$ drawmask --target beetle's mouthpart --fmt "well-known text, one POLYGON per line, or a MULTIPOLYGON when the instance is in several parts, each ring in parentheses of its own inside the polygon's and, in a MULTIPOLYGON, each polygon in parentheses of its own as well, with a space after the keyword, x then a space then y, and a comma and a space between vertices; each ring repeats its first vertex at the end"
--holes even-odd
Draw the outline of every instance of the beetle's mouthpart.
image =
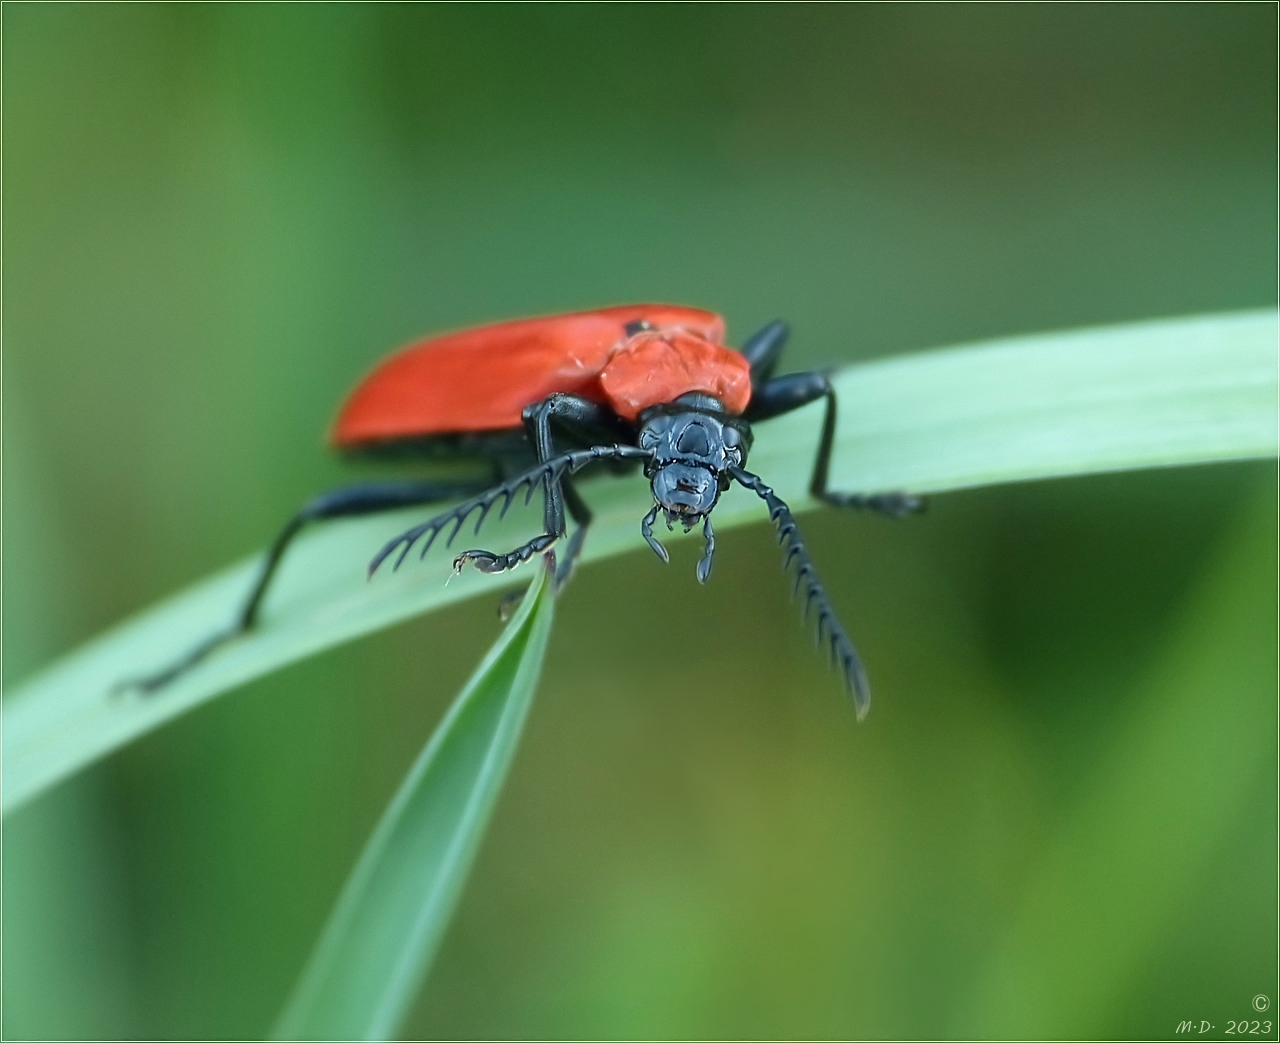
POLYGON ((669 523, 675 521, 683 524, 687 531, 715 506, 720 492, 719 483, 715 474, 706 467, 677 462, 663 464, 653 475, 651 485, 655 501, 665 511, 669 523))
POLYGON ((656 504, 642 519, 641 528, 642 535, 655 554, 665 563, 669 563, 669 555, 665 548, 653 535, 653 526, 662 510, 669 529, 673 528, 673 522, 679 522, 687 533, 700 520, 703 526, 704 552, 698 563, 696 573, 699 582, 705 584, 710 576, 715 548, 715 538, 709 514, 698 516, 687 514, 679 514, 663 508, 660 504, 656 504))
POLYGON ((642 535, 655 554, 665 563, 669 562, 669 556, 665 548, 653 535, 653 525, 661 508, 656 504, 642 519, 641 528, 642 535))

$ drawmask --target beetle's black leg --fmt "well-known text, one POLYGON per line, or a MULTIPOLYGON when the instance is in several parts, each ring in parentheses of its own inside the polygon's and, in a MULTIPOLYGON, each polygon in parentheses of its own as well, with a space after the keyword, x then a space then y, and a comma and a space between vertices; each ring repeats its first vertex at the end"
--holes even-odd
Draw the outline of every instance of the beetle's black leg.
MULTIPOLYGON (((558 563, 553 581, 557 596, 570 579, 576 566, 592 516, 590 509, 577 491, 571 479, 565 477, 560 480, 569 513, 577 523, 577 527, 570 537, 562 558, 558 563)), ((519 589, 508 593, 499 601, 498 612, 501 619, 508 620, 525 595, 526 589, 519 589)))
POLYGON ((752 387, 757 388, 769 380, 777 364, 790 331, 786 323, 775 319, 746 340, 740 352, 749 362, 752 387))
POLYGON ((704 553, 698 564, 696 572, 698 581, 703 584, 707 582, 710 576, 715 548, 715 538, 709 513, 703 517, 704 553))
POLYGON ((262 602, 289 544, 307 524, 319 520, 362 515, 450 499, 477 491, 477 482, 409 482, 358 484, 329 492, 314 498, 293 516, 276 537, 266 555, 261 571, 232 624, 224 630, 215 633, 168 666, 151 675, 122 682, 117 689, 136 689, 147 694, 159 690, 193 667, 222 645, 253 629, 262 602))
POLYGON ((841 624, 811 561, 794 518, 788 506, 757 475, 732 466, 728 471, 735 480, 761 497, 777 530, 778 540, 783 549, 783 569, 788 570, 794 564, 796 568, 793 594, 804 586, 803 617, 807 618, 811 608, 816 608, 817 638, 820 645, 826 639, 830 658, 839 663, 844 683, 853 698, 858 719, 863 718, 869 707, 870 695, 869 684, 858 653, 841 624))
POLYGON ((921 511, 925 501, 920 497, 902 492, 891 492, 866 495, 832 492, 828 490, 828 475, 837 417, 837 404, 835 392, 827 376, 819 371, 786 375, 772 379, 754 391, 746 416, 752 422, 762 421, 799 408, 823 397, 826 401, 822 431, 810 485, 810 496, 831 505, 870 509, 898 518, 921 511))
POLYGON ((571 577, 581 552, 587 531, 592 519, 592 513, 570 478, 565 477, 561 483, 566 505, 577 526, 558 565, 555 577, 555 589, 558 594, 571 577))
MULTIPOLYGON (((464 523, 474 514, 478 515, 477 530, 494 507, 501 503, 499 516, 503 515, 523 490, 526 505, 535 490, 549 479, 556 483, 591 464, 618 461, 647 461, 652 454, 633 445, 598 445, 585 449, 562 453, 459 504, 450 510, 404 532, 386 544, 371 561, 368 572, 371 576, 390 557, 395 557, 395 567, 399 567, 415 544, 422 540, 422 556, 446 528, 451 530, 445 540, 447 546, 455 538, 464 523)), ((521 556, 507 564, 507 569, 550 547, 552 541, 539 537, 504 557, 521 556)), ((503 571, 492 567, 483 571, 503 571)), ((489 555, 483 550, 475 554, 489 555)))
POLYGON ((653 535, 653 525, 657 519, 660 509, 656 503, 649 512, 642 518, 641 525, 642 536, 660 560, 664 563, 669 563, 669 555, 665 548, 653 535))
MULTIPOLYGON (((551 421, 571 431, 618 431, 619 424, 613 412, 600 404, 569 394, 555 394, 525 410, 524 420, 540 462, 551 460, 555 454, 551 431, 551 421)), ((566 480, 562 474, 547 472, 544 481, 544 532, 509 553, 501 554, 479 549, 464 551, 455 558, 454 569, 458 572, 468 561, 487 574, 503 572, 546 550, 565 534, 566 480)), ((562 585, 571 572, 582 543, 583 536, 576 533, 557 571, 557 584, 562 585)), ((581 499, 577 498, 579 510, 569 507, 582 527, 580 512, 589 521, 590 515, 581 499)))

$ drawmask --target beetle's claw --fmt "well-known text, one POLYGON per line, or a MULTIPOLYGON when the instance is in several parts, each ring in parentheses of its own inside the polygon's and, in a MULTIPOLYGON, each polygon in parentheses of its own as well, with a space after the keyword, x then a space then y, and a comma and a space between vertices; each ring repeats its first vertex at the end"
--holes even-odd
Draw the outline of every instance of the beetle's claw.
POLYGON ((452 564, 453 575, 458 575, 469 561, 478 569, 483 572, 489 573, 505 571, 508 566, 499 556, 485 550, 469 550, 457 555, 452 564))

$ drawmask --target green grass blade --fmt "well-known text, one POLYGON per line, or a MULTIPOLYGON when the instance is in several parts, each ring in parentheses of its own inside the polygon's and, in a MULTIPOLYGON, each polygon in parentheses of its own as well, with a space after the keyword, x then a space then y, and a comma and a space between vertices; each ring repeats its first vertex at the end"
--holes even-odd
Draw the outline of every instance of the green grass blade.
POLYGON ((389 805, 347 883, 305 971, 276 1028, 277 1039, 379 1039, 393 1036, 416 996, 447 925, 516 748, 538 679, 551 627, 554 601, 544 568, 516 614, 447 713, 389 805))
MULTIPOLYGON (((833 377, 843 404, 830 478, 835 489, 867 492, 894 489, 935 492, 997 482, 1269 456, 1277 452, 1277 315, 1271 310, 1132 324, 1019 338, 886 359, 845 369, 833 377)), ((110 697, 115 681, 154 669, 231 619, 259 564, 249 560, 137 616, 54 664, 5 699, 4 808, 11 809, 53 783, 204 700, 309 654, 451 602, 521 581, 521 576, 490 577, 471 572, 444 587, 449 554, 438 550, 423 565, 411 558, 403 570, 365 582, 365 563, 386 540, 423 517, 423 510, 334 523, 305 535, 287 557, 256 632, 214 656, 155 699, 110 697)), ((799 511, 812 506, 805 495, 821 420, 820 403, 758 426, 750 465, 799 511)), ((589 490, 596 519, 585 552, 586 561, 639 548, 638 521, 651 502, 646 483, 638 480, 593 483, 589 490)), ((716 510, 717 529, 764 518, 754 496, 732 489, 716 510)), ((505 527, 486 526, 485 544, 496 545, 529 533, 538 513, 531 509, 505 527)))

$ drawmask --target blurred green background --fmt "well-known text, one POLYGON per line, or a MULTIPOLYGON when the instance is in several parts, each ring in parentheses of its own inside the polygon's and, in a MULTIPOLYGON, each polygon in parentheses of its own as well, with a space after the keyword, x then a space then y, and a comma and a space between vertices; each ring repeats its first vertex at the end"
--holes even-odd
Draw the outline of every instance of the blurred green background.
MULTIPOLYGON (((302 499, 351 477, 321 441, 343 392, 383 352, 418 334, 489 320, 653 298, 719 309, 738 338, 775 316, 792 322, 794 368, 1014 333, 1276 303, 1276 8, 1267 4, 997 7, 814 5, 114 6, 4 5, 4 678, 11 682, 136 609, 263 545, 302 499)), ((715 581, 698 588, 687 541, 664 570, 645 548, 583 571, 564 597, 532 721, 475 872, 406 1035, 466 1037, 1166 1036, 1185 1018, 1226 1027, 1276 991, 1276 467, 1264 462, 1022 485, 941 496, 909 524, 825 512, 803 518, 813 552, 875 679, 876 707, 860 727, 795 619, 765 523, 722 534, 715 581)), ((499 625, 483 598, 302 663, 189 715, 57 789, 4 823, 4 1037, 247 1037, 267 1032, 382 806, 499 625)))

